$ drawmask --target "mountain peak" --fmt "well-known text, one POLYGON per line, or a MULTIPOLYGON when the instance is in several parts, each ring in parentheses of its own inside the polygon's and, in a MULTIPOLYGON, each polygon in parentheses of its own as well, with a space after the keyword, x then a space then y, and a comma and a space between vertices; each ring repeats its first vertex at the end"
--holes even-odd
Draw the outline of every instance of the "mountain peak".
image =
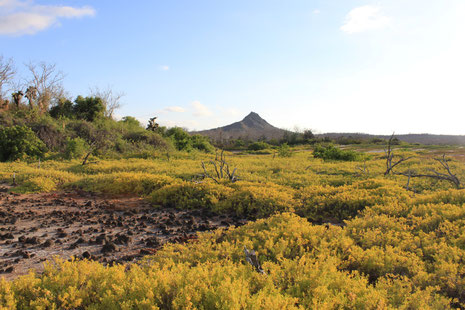
POLYGON ((243 120, 226 126, 208 130, 201 131, 197 133, 203 134, 209 136, 214 139, 244 138, 249 139, 257 139, 263 137, 270 139, 280 139, 286 131, 275 127, 271 125, 265 120, 256 112, 250 112, 243 120))
POLYGON ((259 115, 258 113, 252 111, 252 112, 249 113, 243 120, 251 119, 254 120, 262 120, 262 119, 259 115))

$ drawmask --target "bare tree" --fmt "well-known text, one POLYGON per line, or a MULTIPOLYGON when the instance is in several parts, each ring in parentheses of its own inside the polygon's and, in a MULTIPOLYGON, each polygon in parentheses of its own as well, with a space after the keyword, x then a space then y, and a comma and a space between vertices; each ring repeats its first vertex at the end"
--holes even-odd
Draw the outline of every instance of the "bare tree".
POLYGON ((386 158, 386 170, 384 174, 386 176, 392 172, 394 172, 393 169, 395 167, 403 162, 404 162, 412 158, 413 158, 413 156, 405 158, 402 156, 396 161, 393 163, 394 154, 392 150, 392 143, 394 139, 394 132, 388 141, 388 144, 386 150, 385 148, 386 158))
MULTIPOLYGON (((31 74, 31 78, 28 82, 29 86, 35 88, 37 96, 37 105, 40 111, 45 112, 48 108, 53 99, 57 99, 63 96, 64 92, 62 83, 65 76, 62 71, 60 71, 56 68, 56 64, 48 64, 44 62, 36 63, 25 64, 31 74)), ((29 96, 28 98, 30 103, 32 102, 29 96)))
POLYGON ((115 111, 122 106, 121 102, 121 98, 125 96, 125 94, 121 92, 116 92, 110 87, 105 88, 107 89, 102 90, 96 87, 90 89, 90 95, 93 97, 99 97, 102 101, 105 107, 104 115, 107 117, 112 118, 115 111))
POLYGON ((16 71, 14 67, 13 61, 11 58, 7 60, 6 61, 2 55, 0 55, 0 104, 3 104, 4 97, 6 97, 5 93, 9 90, 5 88, 7 87, 5 86, 10 85, 16 74, 16 71))
POLYGON ((442 158, 434 158, 434 160, 440 163, 442 167, 446 172, 446 173, 439 172, 433 169, 426 169, 431 173, 418 174, 420 173, 413 172, 409 169, 407 172, 399 173, 394 174, 406 176, 408 177, 407 190, 409 186, 410 178, 431 178, 439 180, 443 180, 452 183, 457 189, 461 188, 461 183, 457 176, 452 173, 444 153, 442 158))
POLYGON ((220 154, 220 158, 218 158, 218 152, 216 152, 215 160, 210 161, 214 169, 214 174, 210 175, 207 171, 207 169, 204 162, 201 163, 202 167, 204 171, 203 177, 212 179, 214 181, 219 184, 221 179, 227 179, 233 183, 239 180, 235 174, 237 169, 236 167, 231 173, 229 165, 226 161, 226 157, 224 154, 224 150, 222 150, 220 154))

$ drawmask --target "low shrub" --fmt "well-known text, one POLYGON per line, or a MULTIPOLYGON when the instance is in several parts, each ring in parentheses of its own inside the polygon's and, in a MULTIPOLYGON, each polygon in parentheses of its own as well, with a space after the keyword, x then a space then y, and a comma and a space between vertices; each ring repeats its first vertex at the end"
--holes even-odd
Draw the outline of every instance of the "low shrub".
POLYGON ((254 151, 258 151, 268 149, 272 146, 267 143, 262 141, 257 141, 259 142, 254 142, 250 144, 249 143, 248 150, 254 151))
POLYGON ((158 175, 136 172, 116 172, 118 173, 104 174, 100 174, 84 178, 69 185, 73 187, 75 186, 88 191, 112 194, 128 194, 146 196, 159 189, 169 184, 175 183, 175 179, 165 175, 158 175))
POLYGON ((313 156, 316 158, 320 158, 324 160, 328 160, 349 161, 356 161, 362 158, 361 154, 354 151, 348 150, 343 150, 338 148, 333 145, 329 145, 325 146, 321 145, 316 145, 313 152, 313 156))
POLYGON ((68 139, 66 142, 66 146, 65 151, 63 157, 68 160, 73 159, 78 159, 84 157, 86 153, 87 153, 89 149, 89 145, 88 144, 84 139, 78 137, 76 138, 68 139))
POLYGON ((212 210, 220 201, 228 198, 233 191, 231 188, 220 184, 208 183, 196 183, 183 181, 179 183, 167 185, 155 191, 151 195, 151 200, 154 204, 166 207, 172 207, 182 209, 200 209, 200 208, 212 210))

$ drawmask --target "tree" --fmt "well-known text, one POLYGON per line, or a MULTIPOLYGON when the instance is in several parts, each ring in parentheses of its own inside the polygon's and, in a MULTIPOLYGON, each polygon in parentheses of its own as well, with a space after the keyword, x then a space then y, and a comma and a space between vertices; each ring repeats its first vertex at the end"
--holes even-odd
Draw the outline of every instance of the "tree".
POLYGON ((393 133, 388 141, 387 148, 385 149, 386 157, 386 169, 384 173, 384 177, 390 174, 391 172, 394 173, 394 168, 400 164, 412 158, 414 157, 412 156, 405 158, 402 156, 396 161, 393 163, 394 154, 391 146, 399 141, 398 139, 394 137, 394 133, 393 133))
POLYGON ((7 90, 5 86, 10 85, 13 79, 16 74, 16 71, 13 64, 13 60, 11 58, 7 60, 6 61, 2 55, 0 55, 0 105, 2 105, 4 100, 5 100, 6 95, 5 94, 7 90))
POLYGON ((32 86, 29 86, 26 91, 26 95, 25 96, 28 100, 30 108, 32 108, 33 107, 38 96, 38 92, 36 87, 32 86))
POLYGON ((49 112, 52 117, 56 119, 57 119, 61 117, 66 118, 72 118, 74 115, 74 108, 73 104, 69 99, 61 98, 60 98, 56 104, 50 108, 49 112))
POLYGON ((102 90, 96 87, 90 89, 90 97, 97 97, 101 99, 103 104, 105 108, 104 115, 106 117, 112 118, 115 110, 119 109, 121 106, 120 99, 126 95, 121 92, 116 92, 108 86, 107 89, 102 90))
POLYGON ((13 101, 16 107, 20 107, 19 106, 21 103, 22 99, 24 95, 22 91, 18 91, 13 93, 12 94, 13 101))
POLYGON ((86 97, 78 96, 75 101, 73 108, 74 113, 77 119, 83 119, 88 121, 91 122, 98 118, 103 116, 105 108, 101 98, 97 97, 86 97))
MULTIPOLYGON (((37 105, 40 111, 42 112, 46 112, 52 101, 63 97, 64 90, 62 83, 65 76, 62 72, 57 70, 56 64, 48 64, 44 62, 36 63, 25 64, 31 74, 31 78, 28 82, 29 86, 35 88, 37 100, 37 105)), ((30 104, 32 104, 32 99, 34 96, 28 97, 30 104)))
POLYGON ((307 129, 303 131, 303 136, 304 142, 307 142, 313 139, 314 139, 314 135, 312 131, 308 129, 307 129))
POLYGON ((146 130, 155 131, 159 128, 159 124, 156 121, 157 117, 154 117, 150 118, 150 119, 146 128, 146 130))

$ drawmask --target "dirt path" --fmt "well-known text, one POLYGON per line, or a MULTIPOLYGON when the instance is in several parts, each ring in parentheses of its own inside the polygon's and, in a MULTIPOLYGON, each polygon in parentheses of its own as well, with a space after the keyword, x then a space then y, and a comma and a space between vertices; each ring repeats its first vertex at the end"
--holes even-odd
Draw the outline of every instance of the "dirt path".
POLYGON ((0 278, 12 279, 27 272, 31 267, 41 272, 45 260, 57 256, 67 259, 72 257, 93 259, 106 264, 133 262, 148 254, 153 254, 164 242, 184 242, 195 237, 196 231, 204 231, 232 225, 238 226, 244 224, 246 220, 233 217, 214 215, 207 211, 190 210, 184 211, 173 209, 155 209, 146 202, 138 198, 130 197, 108 198, 87 193, 79 193, 73 192, 63 193, 16 195, 7 192, 8 187, 0 185, 0 278))

